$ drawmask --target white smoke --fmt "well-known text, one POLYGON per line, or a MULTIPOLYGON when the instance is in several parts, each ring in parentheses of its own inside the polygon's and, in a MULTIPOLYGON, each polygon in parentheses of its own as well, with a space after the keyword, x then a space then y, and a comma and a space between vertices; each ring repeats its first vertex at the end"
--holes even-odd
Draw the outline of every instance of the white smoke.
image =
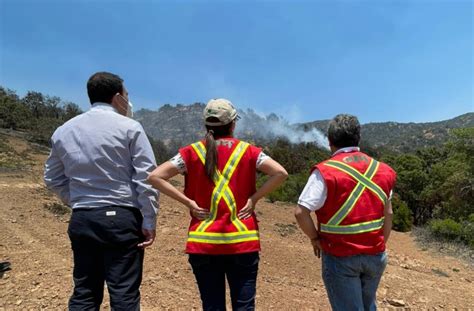
POLYGON ((240 111, 239 114, 242 118, 237 124, 236 130, 238 136, 252 136, 265 139, 274 139, 280 137, 285 138, 292 143, 313 143, 322 148, 329 150, 329 147, 327 138, 322 132, 315 128, 306 131, 302 128, 294 125, 289 124, 286 120, 273 114, 263 117, 252 110, 247 110, 246 112, 240 111))

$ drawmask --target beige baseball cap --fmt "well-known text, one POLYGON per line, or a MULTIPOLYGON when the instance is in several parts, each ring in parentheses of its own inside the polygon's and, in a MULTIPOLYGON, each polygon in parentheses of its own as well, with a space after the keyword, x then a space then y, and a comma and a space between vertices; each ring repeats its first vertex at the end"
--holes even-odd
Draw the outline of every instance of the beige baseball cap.
POLYGON ((237 113, 237 111, 229 100, 221 98, 219 99, 213 99, 208 102, 204 110, 203 114, 206 125, 213 126, 220 126, 228 124, 234 120, 240 118, 237 113), (220 121, 212 122, 207 121, 207 119, 212 117, 216 118, 220 121))

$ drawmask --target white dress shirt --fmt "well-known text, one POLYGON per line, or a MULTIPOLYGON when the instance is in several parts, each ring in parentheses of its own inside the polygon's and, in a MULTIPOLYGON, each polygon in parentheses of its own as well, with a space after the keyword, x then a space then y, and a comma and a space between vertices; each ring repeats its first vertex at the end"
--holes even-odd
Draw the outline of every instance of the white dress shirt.
POLYGON ((143 229, 154 229, 156 225, 156 217, 158 206, 158 193, 146 181, 148 175, 156 166, 154 155, 148 139, 142 127, 137 121, 121 115, 111 105, 104 103, 95 103, 90 110, 68 121, 56 130, 51 139, 52 150, 45 166, 44 179, 47 186, 60 197, 63 202, 73 208, 96 208, 108 206, 122 206, 139 208, 143 216, 143 229))

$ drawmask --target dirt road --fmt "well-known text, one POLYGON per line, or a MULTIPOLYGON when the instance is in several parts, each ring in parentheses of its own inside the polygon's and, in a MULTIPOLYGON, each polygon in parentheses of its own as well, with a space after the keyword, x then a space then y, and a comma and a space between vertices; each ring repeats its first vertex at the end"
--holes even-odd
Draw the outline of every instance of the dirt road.
MULTIPOLYGON (((18 138, 1 135, 0 139, 7 140, 17 153, 28 154, 30 158, 21 169, 12 168, 0 170, 0 261, 9 260, 12 264, 12 271, 7 272, 0 280, 0 310, 47 309, 57 310, 66 309, 68 298, 72 289, 72 256, 67 235, 68 215, 58 216, 44 207, 48 204, 58 201, 44 188, 41 178, 45 154, 34 150, 24 141, 18 138)), ((261 202, 258 206, 262 240, 262 249, 258 285, 257 306, 258 310, 328 310, 329 306, 321 278, 320 261, 314 257, 309 243, 297 228, 293 216, 293 206, 261 202)), ((379 307, 393 309, 397 301, 407 308, 416 309, 474 309, 474 269, 466 262, 440 254, 430 249, 421 250, 414 242, 410 234, 394 233, 388 246, 389 263, 378 292, 379 307)), ((185 254, 183 253, 188 217, 184 207, 163 196, 157 230, 157 242, 146 251, 144 279, 142 286, 142 306, 144 310, 181 310, 200 309, 198 291, 185 254)), ((109 309, 106 296, 103 309, 109 309)))

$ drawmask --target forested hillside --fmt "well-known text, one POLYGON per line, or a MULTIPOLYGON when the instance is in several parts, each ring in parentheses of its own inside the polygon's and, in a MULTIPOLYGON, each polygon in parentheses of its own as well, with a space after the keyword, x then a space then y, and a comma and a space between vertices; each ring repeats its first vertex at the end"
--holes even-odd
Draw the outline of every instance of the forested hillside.
MULTIPOLYGON (((417 226, 427 226, 436 237, 458 241, 474 247, 474 140, 473 113, 469 113, 447 121, 419 124, 384 123, 363 125, 362 131, 366 138, 362 145, 363 150, 375 157, 390 164, 399 173, 393 201, 396 216, 394 225, 397 230, 404 231, 410 230, 413 224, 417 226), (396 148, 389 148, 379 142, 379 138, 385 136, 396 148)), ((287 124, 280 118, 273 114, 263 117, 250 110, 241 112, 243 120, 239 121, 240 131, 238 135, 264 148, 267 153, 285 166, 290 174, 288 181, 280 188, 267 197, 271 201, 296 202, 298 197, 306 182, 312 165, 330 156, 329 151, 312 142, 291 142, 292 137, 281 137, 276 134, 269 134, 272 128, 267 125, 282 126, 292 127, 309 130, 313 127, 325 128, 328 121, 316 121, 310 124, 292 126, 287 124)), ((57 127, 82 112, 76 104, 64 101, 57 97, 31 91, 21 98, 14 91, 0 87, 0 127, 24 132, 31 142, 48 145, 50 136, 57 127)), ((158 112, 144 111, 137 113, 137 119, 143 123, 149 135, 156 137, 151 140, 158 163, 162 163, 171 157, 179 147, 202 136, 201 116, 203 105, 197 103, 190 106, 179 105, 175 106, 165 105, 158 112)))
MULTIPOLYGON (((450 129, 474 127, 474 113, 470 112, 452 119, 443 121, 426 123, 402 123, 394 122, 370 123, 362 125, 362 135, 363 143, 377 148, 382 147, 398 152, 413 152, 421 148, 438 146, 442 146, 449 138, 450 129)), ((140 121, 149 134, 154 138, 167 142, 178 141, 184 144, 189 144, 203 135, 203 128, 201 120, 204 104, 200 103, 189 105, 165 105, 155 111, 149 110, 141 110, 136 113, 136 119, 140 121)), ((317 138, 309 135, 314 128, 322 133, 326 132, 329 120, 320 120, 306 123, 290 124, 284 118, 271 113, 265 116, 260 115, 250 109, 238 111, 241 118, 237 130, 240 138, 254 140, 272 140, 283 136, 293 142, 309 142, 317 138)))
POLYGON ((30 140, 42 144, 47 144, 52 133, 56 128, 68 120, 82 112, 78 105, 74 103, 62 101, 59 97, 46 95, 39 92, 29 91, 22 99, 14 91, 0 86, 0 127, 16 130, 24 130, 28 131, 30 140))

